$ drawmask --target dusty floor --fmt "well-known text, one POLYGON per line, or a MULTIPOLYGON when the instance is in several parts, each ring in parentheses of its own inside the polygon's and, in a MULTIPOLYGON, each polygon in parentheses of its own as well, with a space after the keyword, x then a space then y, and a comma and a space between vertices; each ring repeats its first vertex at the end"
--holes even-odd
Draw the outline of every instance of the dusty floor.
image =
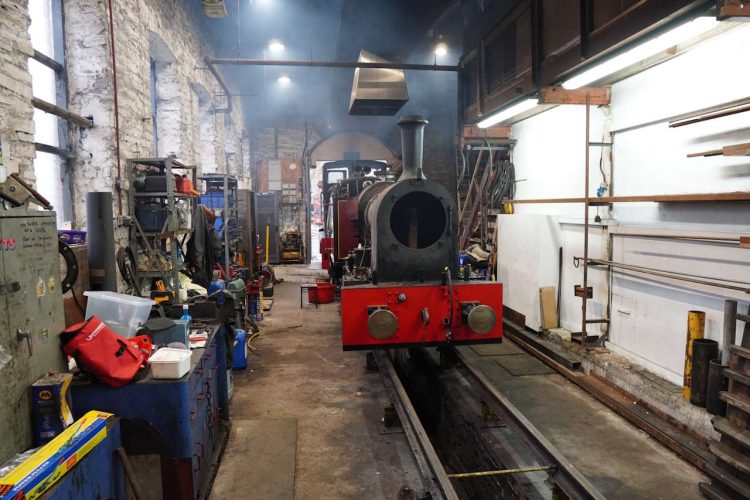
POLYGON ((701 473, 654 440, 534 358, 506 341, 501 349, 491 349, 487 346, 465 347, 460 348, 531 421, 608 499, 676 499, 703 498, 698 489, 698 483, 706 479, 701 473))
MULTIPOLYGON (((248 370, 234 372, 234 396, 230 409, 234 427, 211 496, 215 499, 331 499, 346 498, 395 499, 404 487, 418 490, 422 487, 404 434, 381 434, 379 422, 387 398, 379 375, 364 373, 365 353, 340 351, 338 304, 300 308, 298 283, 313 282, 318 271, 299 266, 277 267, 277 275, 286 281, 276 287, 274 307, 261 326, 266 333, 253 343, 260 350, 250 355, 248 370)), ((700 498, 697 483, 705 479, 699 472, 570 383, 508 342, 502 346, 461 347, 524 413, 608 498, 700 498)))
POLYGON ((248 370, 234 372, 234 394, 230 408, 233 430, 211 494, 213 499, 333 499, 342 498, 395 499, 403 487, 417 489, 421 487, 410 450, 403 434, 381 434, 379 422, 387 399, 379 374, 365 374, 365 354, 361 352, 342 352, 340 342, 338 304, 300 309, 298 282, 314 281, 314 272, 291 266, 276 273, 287 280, 276 287, 273 308, 262 324, 263 330, 270 332, 254 342, 259 351, 250 355, 248 370), (277 329, 303 323, 303 327, 284 330, 277 329))

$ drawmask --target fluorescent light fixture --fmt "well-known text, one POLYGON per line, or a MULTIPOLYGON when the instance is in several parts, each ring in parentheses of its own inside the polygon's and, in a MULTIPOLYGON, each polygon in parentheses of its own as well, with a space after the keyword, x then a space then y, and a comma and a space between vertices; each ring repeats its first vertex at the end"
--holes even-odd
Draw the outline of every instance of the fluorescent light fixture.
POLYGON ((283 75, 278 78, 278 82, 283 86, 286 86, 290 84, 291 82, 290 78, 288 76, 284 75, 283 75))
POLYGON ((275 39, 270 41, 268 47, 271 52, 282 52, 286 49, 285 48, 284 44, 280 41, 275 39))
POLYGON ((447 44, 441 42, 436 45, 434 50, 434 54, 439 57, 445 56, 448 52, 448 48, 447 44))
POLYGON ((486 128, 495 125, 524 112, 532 109, 538 104, 538 100, 535 98, 528 98, 530 99, 525 99, 511 106, 501 110, 479 122, 477 124, 479 128, 486 128))
POLYGON ((582 87, 630 66, 670 48, 697 37, 717 26, 720 22, 711 17, 700 17, 670 30, 655 38, 649 40, 629 50, 590 68, 562 83, 563 88, 570 90, 582 87))

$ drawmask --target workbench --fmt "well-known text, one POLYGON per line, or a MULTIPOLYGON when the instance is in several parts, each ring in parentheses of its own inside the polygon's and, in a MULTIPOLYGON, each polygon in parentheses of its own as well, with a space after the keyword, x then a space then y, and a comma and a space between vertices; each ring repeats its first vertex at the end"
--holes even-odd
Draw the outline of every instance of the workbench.
MULTIPOLYGON (((210 332, 205 348, 193 349, 190 371, 179 380, 154 379, 150 372, 140 380, 119 388, 114 388, 98 382, 75 382, 71 386, 75 418, 93 409, 110 412, 121 418, 122 445, 137 466, 139 456, 158 455, 161 471, 160 480, 163 498, 183 500, 206 497, 225 446, 229 427, 226 332, 224 325, 209 325, 210 332)), ((147 485, 157 474, 146 466, 144 481, 147 485)))

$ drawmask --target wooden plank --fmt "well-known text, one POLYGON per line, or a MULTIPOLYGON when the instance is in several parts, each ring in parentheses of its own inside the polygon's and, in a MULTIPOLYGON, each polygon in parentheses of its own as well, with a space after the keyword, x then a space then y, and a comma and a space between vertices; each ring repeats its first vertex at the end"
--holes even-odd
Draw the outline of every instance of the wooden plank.
POLYGON ((741 143, 743 144, 738 144, 726 146, 722 147, 722 152, 724 156, 746 156, 750 155, 750 143, 741 143))
POLYGON ((572 90, 568 90, 558 86, 553 87, 545 87, 540 90, 538 104, 586 104, 586 99, 588 95, 590 105, 609 105, 611 101, 611 91, 610 87, 584 87, 572 90))
POLYGON ((740 239, 740 247, 743 248, 750 248, 750 236, 741 236, 740 239))
POLYGON ((730 352, 738 356, 746 359, 750 359, 750 349, 746 348, 736 345, 731 345, 730 348, 730 352))
POLYGON ((559 321, 557 308, 556 289, 555 287, 541 287, 539 290, 539 297, 540 313, 541 327, 545 330, 559 327, 559 321))
POLYGON ((742 411, 750 415, 750 400, 747 399, 736 394, 724 391, 720 391, 720 399, 724 401, 729 405, 742 411))
POLYGON ((713 440, 709 442, 709 450, 722 460, 726 462, 739 471, 745 474, 750 474, 750 457, 744 455, 736 450, 733 449, 724 443, 713 440))
POLYGON ((704 496, 710 500, 733 500, 732 497, 726 495, 722 492, 715 488, 710 484, 702 482, 698 484, 701 492, 704 496))
POLYGON ((701 151, 703 152, 694 153, 690 153, 686 156, 689 158, 700 157, 706 157, 721 156, 723 152, 721 149, 714 149, 716 150, 701 151))
POLYGON ((727 368, 724 373, 731 379, 735 381, 750 387, 750 377, 736 370, 727 368))
POLYGON ((728 436, 742 445, 750 450, 750 430, 740 429, 731 423, 730 421, 723 417, 719 416, 715 416, 712 420, 712 423, 715 429, 720 433, 728 436))
POLYGON ((483 129, 476 126, 465 126, 463 130, 463 139, 506 139, 510 138, 511 128, 510 126, 497 126, 485 128, 483 129))
POLYGON ((734 17, 743 17, 745 18, 750 17, 750 5, 743 0, 719 0, 717 3, 717 19, 722 20, 734 17))
POLYGON ((696 153, 691 153, 687 155, 688 158, 699 157, 728 156, 750 156, 750 143, 738 144, 725 146, 720 149, 709 150, 696 153))
POLYGON ((738 478, 723 470, 719 467, 711 463, 707 463, 703 471, 713 479, 737 492, 744 498, 750 498, 750 487, 738 478))
MULTIPOLYGON (((750 192, 729 192, 725 193, 676 194, 656 195, 593 197, 588 198, 590 203, 637 203, 652 202, 656 203, 669 202, 718 202, 741 201, 750 201, 750 192)), ((556 204, 583 203, 587 200, 581 197, 579 198, 555 198, 533 199, 522 199, 518 200, 510 199, 504 199, 502 203, 515 204, 556 204)))

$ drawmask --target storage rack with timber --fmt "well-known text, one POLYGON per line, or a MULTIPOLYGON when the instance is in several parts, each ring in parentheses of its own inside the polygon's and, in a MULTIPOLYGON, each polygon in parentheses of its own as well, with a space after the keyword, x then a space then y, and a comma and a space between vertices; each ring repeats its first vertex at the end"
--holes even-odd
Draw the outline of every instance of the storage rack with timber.
POLYGON ((138 294, 142 293, 142 285, 149 280, 162 280, 166 288, 174 294, 175 300, 179 300, 179 272, 184 269, 184 258, 185 244, 192 233, 192 215, 196 206, 198 193, 194 191, 196 176, 196 167, 185 165, 177 160, 169 158, 137 158, 128 160, 127 167, 129 208, 132 219, 130 239, 131 247, 135 256, 138 273, 138 294))
MULTIPOLYGON (((610 185, 608 196, 590 196, 590 153, 593 148, 614 148, 616 134, 642 127, 668 122, 670 129, 702 122, 728 115, 750 111, 750 99, 744 99, 696 111, 649 122, 610 132, 610 141, 595 142, 590 140, 590 109, 592 105, 609 105, 611 97, 609 89, 592 87, 575 91, 575 98, 558 102, 547 101, 546 104, 585 104, 585 145, 583 197, 532 199, 506 199, 503 203, 517 204, 557 204, 580 203, 584 206, 584 253, 582 257, 575 257, 576 265, 581 265, 583 270, 583 284, 574 288, 574 294, 582 300, 581 332, 573 334, 572 338, 584 346, 599 345, 602 339, 597 335, 588 335, 587 326, 593 324, 610 324, 610 318, 588 318, 587 313, 588 300, 593 298, 593 289, 589 286, 588 271, 590 266, 605 268, 611 277, 615 269, 626 269, 630 271, 728 289, 738 288, 717 280, 710 281, 680 273, 673 273, 612 261, 611 257, 613 232, 608 234, 610 254, 607 259, 594 259, 589 257, 590 207, 611 206, 616 203, 694 203, 745 202, 750 201, 750 191, 716 193, 664 194, 628 196, 615 196, 610 185)), ((689 157, 722 155, 727 156, 750 155, 750 143, 728 146, 720 150, 688 155, 689 157)), ((728 239, 743 247, 748 243, 742 237, 728 239)), ((707 239, 711 238, 685 236, 681 239, 707 239)), ((557 95, 563 95, 567 91, 555 88, 557 95)), ((613 172, 611 168, 608 176, 611 180, 613 172)), ((655 235, 641 235, 645 237, 658 237, 655 235)))
POLYGON ((223 264, 226 279, 229 279, 232 260, 239 249, 242 229, 239 225, 238 208, 238 179, 233 175, 213 173, 203 175, 198 179, 205 182, 206 193, 201 196, 201 203, 215 212, 220 221, 220 229, 222 246, 223 264))

